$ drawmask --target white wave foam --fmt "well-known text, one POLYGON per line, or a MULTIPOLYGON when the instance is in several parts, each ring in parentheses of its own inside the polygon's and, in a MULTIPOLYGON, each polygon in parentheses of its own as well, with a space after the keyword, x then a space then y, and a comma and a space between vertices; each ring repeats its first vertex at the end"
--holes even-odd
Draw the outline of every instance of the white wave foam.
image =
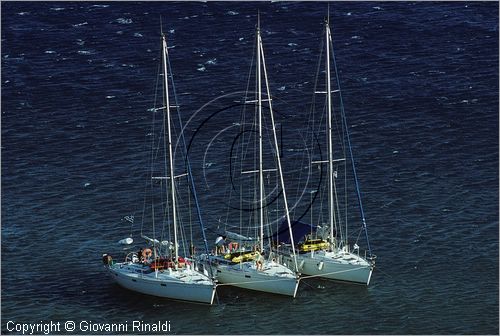
POLYGON ((133 20, 132 19, 124 18, 119 18, 114 21, 121 24, 129 24, 133 23, 133 20))
POLYGON ((86 25, 88 25, 88 22, 84 21, 86 22, 75 24, 71 25, 74 27, 80 27, 86 25))

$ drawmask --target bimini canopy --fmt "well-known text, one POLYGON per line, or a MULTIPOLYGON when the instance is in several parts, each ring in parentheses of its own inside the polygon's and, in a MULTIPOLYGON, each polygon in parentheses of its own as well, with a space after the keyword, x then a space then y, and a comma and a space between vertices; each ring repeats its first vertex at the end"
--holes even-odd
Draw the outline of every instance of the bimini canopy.
MULTIPOLYGON (((314 225, 298 221, 292 221, 291 224, 292 232, 294 240, 294 244, 296 244, 306 235, 317 231, 318 227, 314 225)), ((277 232, 271 236, 273 242, 289 244, 291 243, 290 234, 288 227, 287 221, 285 219, 281 224, 277 232)))

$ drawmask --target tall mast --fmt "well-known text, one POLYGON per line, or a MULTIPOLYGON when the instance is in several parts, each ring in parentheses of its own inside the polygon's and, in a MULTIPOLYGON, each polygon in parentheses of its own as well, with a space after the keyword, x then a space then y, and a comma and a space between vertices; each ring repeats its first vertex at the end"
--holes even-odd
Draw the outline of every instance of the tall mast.
POLYGON ((263 230, 264 222, 264 202, 263 169, 263 154, 262 131, 262 103, 261 80, 261 65, 260 50, 261 46, 260 29, 260 12, 258 15, 258 21, 256 34, 257 40, 257 58, 256 62, 257 74, 257 84, 258 106, 258 116, 259 138, 259 190, 260 208, 259 212, 260 228, 260 251, 263 252, 263 246, 264 228, 263 230))
POLYGON ((333 242, 334 234, 334 224, 335 220, 334 207, 334 184, 333 177, 334 179, 333 168, 333 152, 332 129, 332 108, 330 68, 330 38, 329 15, 325 23, 325 34, 326 42, 325 40, 326 50, 326 78, 327 106, 328 130, 328 189, 329 210, 330 232, 330 242, 333 242))
MULTIPOLYGON (((177 265, 178 255, 177 230, 176 198, 175 189, 175 180, 173 158, 173 154, 171 129, 170 106, 169 98, 168 81, 168 71, 167 62, 168 52, 166 39, 165 34, 162 33, 163 57, 164 90, 164 97, 165 105, 164 110, 166 114, 167 127, 166 129, 168 136, 169 165, 170 184, 171 188, 170 188, 172 203, 172 215, 174 234, 174 250, 175 262, 177 265)), ((167 187, 167 193, 168 191, 168 185, 167 187)))
POLYGON ((280 180, 281 187, 283 195, 285 211, 285 215, 289 229, 289 233, 291 240, 292 249, 294 261, 295 269, 298 273, 298 268, 297 264, 295 247, 294 245, 293 234, 291 226, 290 212, 289 210, 286 192, 283 173, 279 152, 278 139, 277 141, 276 129, 272 106, 272 102, 269 85, 263 47, 262 41, 260 39, 260 48, 259 52, 261 53, 264 75, 267 97, 268 97, 269 107, 270 114, 273 132, 275 151, 276 158, 279 172, 280 180))
MULTIPOLYGON (((368 254, 371 258, 376 257, 372 254, 371 250, 364 211, 362 202, 361 193, 354 160, 350 138, 349 129, 347 123, 342 96, 340 88, 340 83, 335 58, 335 54, 333 53, 332 57, 334 68, 336 75, 336 81, 339 94, 340 109, 341 113, 341 118, 345 132, 346 137, 348 146, 352 170, 356 188, 356 191, 363 228, 365 232, 366 242, 367 242, 368 254)), ((345 242, 347 243, 347 226, 346 224, 345 242)), ((333 46, 331 51, 333 52, 333 46)), ((331 34, 330 39, 331 41, 331 34)))

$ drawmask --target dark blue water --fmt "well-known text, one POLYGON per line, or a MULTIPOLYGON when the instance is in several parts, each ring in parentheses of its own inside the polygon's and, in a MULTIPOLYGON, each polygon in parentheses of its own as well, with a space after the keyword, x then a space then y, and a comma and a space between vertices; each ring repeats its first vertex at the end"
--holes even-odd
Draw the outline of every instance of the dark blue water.
MULTIPOLYGON (((159 15, 163 17, 171 48, 171 59, 183 113, 190 115, 208 101, 229 92, 244 90, 251 59, 256 13, 260 9, 267 65, 273 93, 288 104, 275 107, 291 115, 297 131, 305 124, 319 50, 326 3, 184 3, 2 2, 1 53, 2 115, 2 255, 2 333, 8 333, 7 322, 26 323, 61 321, 108 323, 141 320, 148 322, 170 321, 172 334, 499 334, 498 203, 498 93, 498 2, 343 2, 330 5, 334 43, 373 252, 378 256, 376 270, 369 288, 316 280, 303 283, 295 300, 223 287, 218 296, 220 303, 211 307, 174 302, 132 293, 113 284, 101 265, 100 256, 128 234, 129 225, 121 219, 130 213, 140 218, 147 157, 145 142, 153 103, 159 51, 159 15)), ((221 200, 217 194, 202 197, 204 210, 210 215, 221 200)))

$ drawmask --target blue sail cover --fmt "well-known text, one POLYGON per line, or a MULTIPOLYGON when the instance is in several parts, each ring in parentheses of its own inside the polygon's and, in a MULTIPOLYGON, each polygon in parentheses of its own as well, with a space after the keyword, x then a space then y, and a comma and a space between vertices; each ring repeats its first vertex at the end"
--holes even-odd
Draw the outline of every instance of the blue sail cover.
MULTIPOLYGON (((297 244, 305 235, 316 231, 317 229, 316 225, 309 224, 298 221, 292 221, 291 224, 292 232, 294 240, 294 244, 297 244)), ((290 234, 288 227, 287 221, 285 219, 281 224, 277 232, 271 236, 273 242, 289 244, 291 243, 290 234)))

